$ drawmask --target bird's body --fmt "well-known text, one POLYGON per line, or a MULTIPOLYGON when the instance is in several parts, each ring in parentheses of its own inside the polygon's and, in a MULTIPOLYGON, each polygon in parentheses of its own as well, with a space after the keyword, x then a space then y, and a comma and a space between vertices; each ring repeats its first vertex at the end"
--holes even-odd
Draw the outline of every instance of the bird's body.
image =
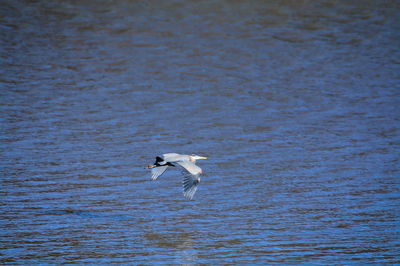
POLYGON ((163 154, 163 158, 157 156, 154 164, 146 167, 152 169, 152 174, 151 179, 155 180, 165 172, 169 166, 175 167, 176 163, 184 169, 183 182, 184 196, 189 199, 192 199, 197 189, 197 187, 200 181, 200 177, 199 177, 202 173, 202 169, 195 164, 196 160, 201 159, 208 159, 205 157, 194 155, 183 155, 175 153, 167 153, 163 154))

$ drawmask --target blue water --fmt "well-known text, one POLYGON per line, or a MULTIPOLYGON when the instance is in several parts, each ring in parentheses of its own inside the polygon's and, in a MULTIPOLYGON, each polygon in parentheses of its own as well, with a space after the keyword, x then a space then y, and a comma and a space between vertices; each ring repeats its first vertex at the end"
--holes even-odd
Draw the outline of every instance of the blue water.
POLYGON ((398 264, 400 251, 399 216, 400 54, 399 7, 395 2, 301 1, 148 1, 16 1, 2 2, 0 24, 1 31, 0 62, 1 146, 0 263, 8 265, 55 264, 73 263, 80 264, 324 264, 398 264), (153 163, 155 156, 168 152, 194 153, 210 157, 197 163, 205 171, 194 199, 190 202, 183 197, 180 172, 172 168, 156 181, 150 181, 150 174, 144 166, 153 163))

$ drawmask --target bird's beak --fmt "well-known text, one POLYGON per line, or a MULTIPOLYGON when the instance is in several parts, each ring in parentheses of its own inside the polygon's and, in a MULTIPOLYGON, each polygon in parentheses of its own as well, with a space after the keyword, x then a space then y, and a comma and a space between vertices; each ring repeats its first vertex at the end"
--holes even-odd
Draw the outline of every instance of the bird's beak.
POLYGON ((146 169, 150 169, 156 167, 153 165, 149 165, 144 167, 146 169))
POLYGON ((200 157, 197 159, 209 159, 206 157, 198 156, 200 157))

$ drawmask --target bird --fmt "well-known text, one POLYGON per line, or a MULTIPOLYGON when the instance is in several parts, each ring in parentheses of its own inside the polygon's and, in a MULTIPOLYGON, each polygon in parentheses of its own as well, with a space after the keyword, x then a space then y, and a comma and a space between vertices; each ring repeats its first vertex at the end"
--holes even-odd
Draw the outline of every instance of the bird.
POLYGON ((203 159, 209 159, 206 157, 200 156, 192 154, 193 155, 185 155, 174 153, 166 153, 161 156, 163 157, 157 156, 154 164, 146 166, 145 168, 151 169, 151 179, 156 180, 160 176, 170 167, 175 167, 176 164, 182 167, 183 173, 183 179, 182 183, 183 187, 183 193, 186 198, 191 200, 193 197, 197 189, 197 187, 200 181, 200 176, 203 172, 201 168, 195 164, 196 160, 203 159))

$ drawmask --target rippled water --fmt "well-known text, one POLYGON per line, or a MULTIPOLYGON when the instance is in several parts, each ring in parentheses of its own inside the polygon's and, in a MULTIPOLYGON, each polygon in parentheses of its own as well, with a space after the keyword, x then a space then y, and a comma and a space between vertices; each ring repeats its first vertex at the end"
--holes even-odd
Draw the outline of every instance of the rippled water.
POLYGON ((400 263, 399 212, 399 138, 400 40, 399 5, 393 1, 257 1, 27 1, 3 1, 1 7, 0 89, 1 109, 1 213, 0 264, 88 263, 95 264, 123 263, 136 264, 273 264, 393 264, 400 263), (188 201, 183 198, 179 171, 170 171, 153 183, 143 166, 153 162, 155 156, 166 152, 195 153, 208 156, 209 160, 197 162, 206 171, 193 201, 188 201))

